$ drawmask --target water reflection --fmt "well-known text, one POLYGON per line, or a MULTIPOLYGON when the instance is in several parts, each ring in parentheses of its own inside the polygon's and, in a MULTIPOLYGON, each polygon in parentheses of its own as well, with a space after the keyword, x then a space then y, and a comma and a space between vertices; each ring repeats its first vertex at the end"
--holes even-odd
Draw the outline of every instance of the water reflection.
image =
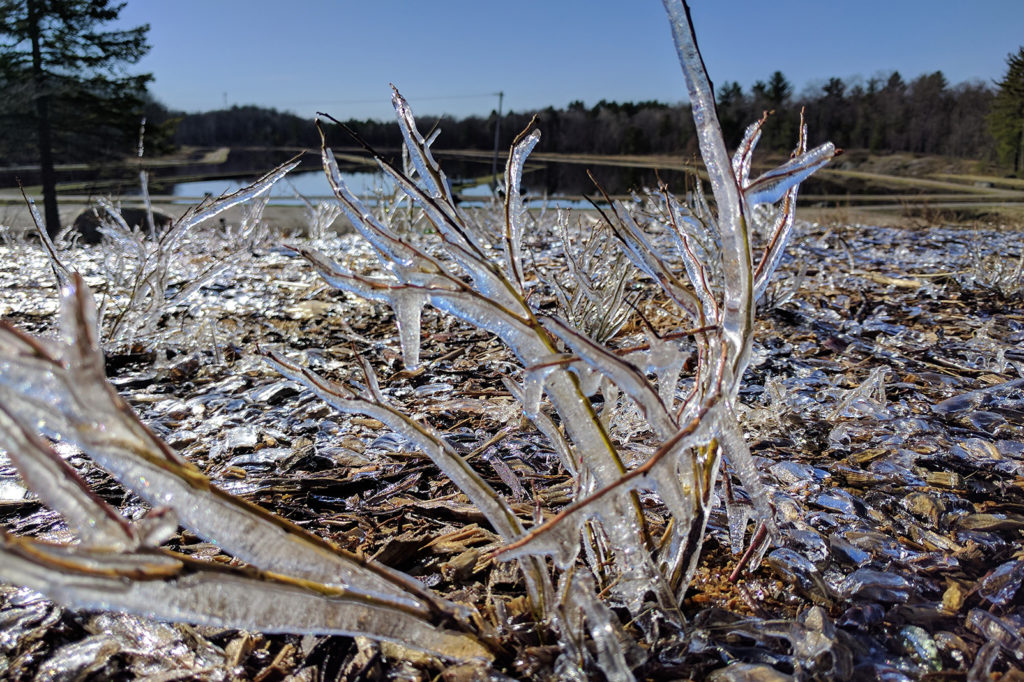
MULTIPOLYGON (((305 171, 291 174, 271 188, 271 202, 278 205, 303 205, 303 199, 313 202, 333 198, 333 193, 323 171, 305 171)), ((237 191, 247 185, 254 178, 220 178, 215 180, 190 181, 173 184, 171 194, 173 203, 194 203, 207 195, 216 196, 237 191)), ((391 197, 395 191, 395 183, 381 172, 342 172, 348 187, 369 204, 373 204, 380 197, 391 197)), ((483 206, 503 199, 488 182, 475 179, 453 182, 453 190, 463 206, 483 206)), ((528 205, 545 205, 551 208, 585 208, 590 206, 589 202, 580 197, 552 196, 530 187, 524 183, 524 199, 528 205)))
MULTIPOLYGON (((685 191, 685 174, 679 170, 657 171, 653 169, 610 166, 592 166, 576 163, 539 162, 527 164, 521 187, 528 204, 567 208, 589 207, 590 203, 584 197, 600 197, 602 190, 610 195, 621 196, 645 186, 652 187, 663 181, 675 192, 685 191)), ((442 164, 450 180, 453 191, 462 203, 473 206, 490 203, 496 199, 489 163, 477 160, 445 159, 442 164)), ((271 189, 272 202, 281 205, 299 205, 303 203, 299 195, 313 201, 330 198, 333 194, 323 171, 310 164, 303 164, 305 170, 293 173, 271 189)), ((173 182, 173 178, 155 179, 156 183, 164 187, 164 192, 180 198, 181 202, 199 199, 208 194, 215 196, 240 189, 256 178, 251 175, 173 182)), ((395 190, 394 182, 382 173, 368 171, 366 165, 341 165, 342 175, 351 190, 371 203, 379 196, 390 196, 395 190)))
MULTIPOLYGON (((292 172, 271 188, 271 197, 275 204, 298 205, 303 204, 298 194, 310 200, 316 200, 332 197, 333 193, 323 171, 292 172)), ((181 197, 181 201, 198 199, 206 195, 218 196, 222 194, 234 192, 244 187, 254 179, 250 177, 222 178, 174 183, 170 193, 175 197, 181 197)), ((344 177, 350 188, 361 196, 370 196, 379 191, 391 191, 392 185, 382 174, 362 171, 345 173, 344 177)))

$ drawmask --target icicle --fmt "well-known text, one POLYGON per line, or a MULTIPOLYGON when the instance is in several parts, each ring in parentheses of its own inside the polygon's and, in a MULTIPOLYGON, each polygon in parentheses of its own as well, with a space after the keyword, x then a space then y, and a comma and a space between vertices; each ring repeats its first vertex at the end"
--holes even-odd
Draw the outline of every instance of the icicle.
POLYGON ((598 370, 583 362, 576 361, 570 365, 570 369, 579 376, 580 388, 582 394, 588 396, 592 395, 600 390, 604 376, 598 370))
POLYGON ((778 531, 769 491, 765 486, 741 431, 735 415, 730 407, 724 404, 715 408, 712 418, 717 422, 720 443, 723 454, 736 474, 749 497, 756 513, 753 517, 760 523, 764 523, 771 539, 777 537, 778 531))
MULTIPOLYGON (((406 369, 413 369, 418 367, 420 359, 420 334, 422 309, 430 298, 430 289, 403 285, 399 283, 378 278, 364 277, 356 275, 314 250, 300 250, 302 256, 315 266, 325 280, 333 286, 355 294, 365 299, 388 303, 393 309, 399 334, 399 340, 406 369)), ((425 280, 429 280, 432 276, 427 275, 425 280)))
POLYGON ((747 525, 749 521, 756 518, 750 503, 745 500, 730 499, 726 497, 726 507, 730 545, 730 549, 735 556, 742 553, 746 544, 747 525))
POLYGON ((389 299, 395 314, 404 365, 408 371, 419 367, 420 355, 420 327, 422 310, 427 300, 426 296, 419 291, 395 289, 390 294, 389 299))
POLYGON ((671 414, 673 409, 677 385, 686 357, 680 350, 676 342, 672 340, 659 337, 653 330, 648 330, 647 335, 649 346, 647 371, 655 372, 658 382, 658 393, 662 403, 671 414))
POLYGON ((616 384, 611 381, 605 381, 600 384, 603 406, 600 417, 603 427, 607 430, 611 430, 612 424, 620 415, 621 409, 619 403, 621 392, 616 384))
POLYGON ((141 519, 132 523, 135 534, 139 537, 140 545, 144 547, 159 547, 176 535, 179 529, 178 517, 171 508, 165 507, 158 509, 152 509, 141 519))
POLYGON ((544 390, 544 384, 548 376, 553 372, 562 370, 562 366, 565 356, 558 354, 552 354, 546 357, 541 358, 537 364, 525 370, 523 378, 522 402, 524 415, 533 422, 540 413, 540 406, 544 390))
MULTIPOLYGON (((572 454, 572 449, 551 417, 539 410, 531 420, 538 429, 547 439, 555 451, 567 472, 574 476, 578 474, 576 462, 577 458, 572 454)), ((513 397, 521 404, 526 404, 525 389, 506 377, 502 377, 503 384, 513 397)))
POLYGON ((626 660, 623 648, 623 633, 615 613, 597 598, 592 577, 578 571, 572 574, 564 600, 564 619, 577 619, 580 613, 585 615, 587 626, 593 640, 597 655, 597 664, 601 671, 609 682, 630 682, 635 679, 626 660))
POLYGON ((684 591, 689 584, 697 565, 700 546, 692 543, 702 540, 704 521, 707 517, 702 491, 695 486, 702 478, 695 469, 695 458, 692 451, 704 437, 698 432, 673 448, 671 452, 656 463, 647 477, 670 513, 677 530, 668 537, 668 544, 659 552, 660 573, 674 585, 681 585, 684 591), (696 524, 701 526, 701 537, 689 531, 696 524), (687 569, 686 575, 680 574, 687 569), (687 568, 682 568, 685 561, 687 568))

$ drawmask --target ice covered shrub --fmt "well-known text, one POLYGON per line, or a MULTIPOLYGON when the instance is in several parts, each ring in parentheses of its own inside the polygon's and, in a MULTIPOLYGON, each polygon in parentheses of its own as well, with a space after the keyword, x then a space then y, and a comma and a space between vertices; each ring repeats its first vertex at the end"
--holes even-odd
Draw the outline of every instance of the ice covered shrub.
POLYGON ((315 204, 301 193, 292 185, 293 193, 304 204, 307 223, 307 235, 312 240, 318 240, 326 237, 331 226, 341 213, 341 209, 336 202, 328 201, 319 201, 315 204))
MULTIPOLYGON (((153 218, 146 171, 139 172, 147 226, 132 226, 124 219, 120 206, 108 199, 100 199, 95 210, 101 240, 102 261, 97 274, 101 283, 97 322, 103 330, 102 343, 106 350, 121 350, 134 347, 152 349, 167 341, 166 317, 173 311, 181 309, 196 292, 248 256, 256 245, 267 238, 267 229, 260 222, 272 186, 300 163, 298 158, 293 158, 236 192, 205 200, 168 224, 158 224, 153 218), (242 206, 243 216, 239 225, 213 227, 211 220, 234 206, 242 206), (211 253, 211 244, 215 244, 217 253, 211 253), (219 229, 212 239, 210 232, 219 229)), ((30 203, 30 209, 59 286, 68 286, 71 272, 77 271, 73 245, 76 235, 67 229, 50 240, 34 206, 30 203)), ((332 211, 322 209, 312 217, 330 225, 332 211)))
POLYGON ((986 255, 980 250, 971 249, 969 253, 970 261, 964 271, 957 273, 956 280, 960 287, 966 290, 992 291, 1008 300, 1024 293, 1024 251, 1016 255, 1010 254, 986 255))
MULTIPOLYGON (((750 178, 751 158, 765 119, 750 125, 737 152, 729 158, 714 113, 713 97, 683 5, 667 2, 714 197, 714 209, 699 188, 687 203, 664 190, 652 194, 640 209, 611 201, 612 217, 604 240, 599 229, 584 242, 571 245, 564 223, 561 230, 573 284, 555 286, 561 314, 548 316, 530 303, 545 279, 531 271, 522 236, 535 227, 519 194, 523 163, 541 136, 529 128, 515 140, 506 166, 503 220, 498 226, 480 224, 454 201, 446 177, 416 125, 409 105, 396 90, 392 99, 414 173, 404 172, 377 155, 378 162, 432 226, 431 239, 415 239, 384 223, 346 186, 330 148, 323 146, 324 169, 347 215, 379 257, 381 274, 363 275, 311 249, 300 252, 334 287, 393 307, 405 365, 412 370, 419 364, 420 314, 427 304, 500 338, 522 365, 518 383, 509 377, 505 384, 577 479, 575 500, 549 521, 524 531, 508 524, 507 506, 497 492, 484 486, 429 426, 413 422, 383 398, 364 364, 366 390, 331 382, 275 353, 269 358, 283 373, 308 385, 339 410, 372 415, 422 448, 488 516, 508 544, 498 555, 506 559, 549 555, 562 573, 561 604, 537 589, 545 577, 526 572, 538 608, 555 618, 567 599, 585 613, 594 638, 608 621, 592 611, 593 586, 636 613, 650 596, 669 612, 680 602, 695 569, 722 457, 727 459, 748 494, 753 508, 730 509, 740 548, 748 517, 758 522, 754 550, 768 548, 775 529, 773 511, 737 422, 734 403, 750 353, 755 302, 763 295, 793 228, 798 183, 835 156, 831 143, 807 151, 804 130, 789 162, 756 178, 750 178), (647 346, 624 357, 611 342, 622 320, 617 317, 629 281, 647 276, 690 324, 665 334, 649 329, 647 346), (606 396, 626 395, 643 414, 630 440, 616 443, 589 397, 601 387, 606 396), (656 492, 672 518, 657 539, 638 503, 638 492, 656 492), (633 266, 626 271, 611 248, 612 236, 633 266), (693 375, 683 376, 681 371, 690 352, 697 357, 693 375), (591 574, 575 570, 582 550, 591 574), (594 318, 597 309, 611 313, 611 318, 594 318), (754 239, 763 245, 755 259, 754 239)), ((615 410, 615 397, 605 400, 604 411, 615 410)))
MULTIPOLYGON (((560 303, 554 315, 534 303, 546 291, 523 237, 538 228, 519 191, 524 164, 541 133, 527 128, 513 143, 505 171, 505 199, 495 222, 460 208, 405 99, 392 95, 409 162, 400 170, 377 155, 380 166, 402 192, 406 218, 430 230, 401 230, 398 211, 366 206, 346 185, 326 141, 321 149, 325 170, 342 209, 379 258, 380 272, 366 275, 309 248, 298 251, 332 286, 393 308, 405 366, 420 366, 421 311, 428 305, 500 338, 521 365, 504 383, 575 481, 572 500, 547 522, 530 523, 434 428, 385 398, 370 362, 362 358, 349 380, 332 381, 298 364, 284 352, 265 351, 268 362, 342 411, 370 415, 426 454, 478 508, 505 544, 497 556, 518 563, 534 618, 558 631, 561 651, 555 670, 578 679, 594 664, 610 679, 631 679, 634 658, 613 606, 636 615, 649 608, 681 627, 678 607, 696 568, 723 457, 729 461, 752 503, 730 510, 738 549, 743 546, 748 518, 757 522, 751 552, 769 546, 775 527, 772 509, 736 418, 735 399, 750 356, 754 311, 792 233, 797 185, 836 153, 830 143, 809 151, 802 133, 791 161, 752 180, 749 169, 763 121, 751 124, 738 151, 729 158, 716 120, 713 95, 696 46, 685 4, 665 0, 686 80, 714 202, 699 189, 684 202, 662 188, 634 207, 611 201, 607 224, 582 239, 571 239, 566 222, 561 227, 570 276, 546 292, 560 303), (640 293, 656 286, 683 323, 669 330, 645 322, 647 341, 641 347, 619 348, 615 339, 640 293), (615 438, 608 428, 618 412, 636 411, 625 438, 615 438), (656 515, 640 503, 640 495, 656 495, 663 510, 656 515), (590 399, 600 391, 601 409, 590 399)), ((472 608, 450 602, 407 575, 343 550, 222 490, 146 428, 104 380, 94 303, 80 276, 67 272, 63 296, 63 337, 46 343, 6 326, 0 327, 0 441, 33 489, 66 517, 83 542, 60 546, 4 533, 0 538, 0 576, 76 606, 122 609, 161 618, 282 632, 344 633, 400 642, 451 660, 492 659, 501 648, 489 626, 472 608), (156 510, 143 521, 131 522, 96 498, 38 434, 69 439, 156 510), (159 547, 180 524, 247 564, 243 569, 200 561, 159 547)))

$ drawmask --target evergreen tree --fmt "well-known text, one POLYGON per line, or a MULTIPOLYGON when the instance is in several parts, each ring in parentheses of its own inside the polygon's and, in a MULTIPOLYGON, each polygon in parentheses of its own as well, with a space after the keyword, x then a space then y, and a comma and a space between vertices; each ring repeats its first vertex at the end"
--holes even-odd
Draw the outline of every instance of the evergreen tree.
POLYGON ((38 150, 47 231, 52 235, 60 229, 54 165, 55 152, 59 151, 64 159, 89 161, 130 151, 138 131, 148 75, 124 75, 123 65, 136 63, 149 48, 146 39, 148 24, 128 30, 103 30, 103 26, 117 18, 125 3, 114 4, 109 0, 0 0, 0 84, 6 93, 14 93, 3 105, 4 130, 22 145, 34 137, 38 150))
MULTIPOLYGON (((767 149, 779 151, 791 149, 796 139, 798 112, 791 111, 788 105, 793 92, 793 88, 781 71, 774 71, 767 83, 757 81, 753 87, 756 101, 761 110, 773 112, 764 126, 761 144, 767 149)), ((762 111, 758 111, 755 115, 759 115, 762 111)))
POLYGON ((1024 47, 1020 47, 1016 54, 1010 54, 1007 58, 1008 70, 1003 79, 997 83, 998 90, 992 103, 988 119, 989 129, 996 142, 997 153, 1001 161, 1012 165, 1014 174, 1020 175, 1024 170, 1024 47))
POLYGON ((767 85, 766 93, 769 101, 773 107, 780 107, 789 99, 792 94, 793 88, 781 71, 774 71, 767 85))
POLYGON ((736 81, 725 81, 719 89, 717 95, 717 107, 720 124, 722 128, 724 140, 729 147, 733 148, 740 142, 745 126, 749 123, 750 113, 747 109, 747 103, 741 87, 736 81))

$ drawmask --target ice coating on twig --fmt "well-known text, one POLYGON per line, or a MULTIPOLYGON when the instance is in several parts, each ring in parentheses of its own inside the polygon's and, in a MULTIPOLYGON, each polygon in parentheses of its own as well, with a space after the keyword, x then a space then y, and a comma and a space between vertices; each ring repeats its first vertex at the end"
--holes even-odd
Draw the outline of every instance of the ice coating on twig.
POLYGON ((161 236, 161 245, 167 249, 172 249, 177 239, 190 228, 219 214, 233 207, 247 202, 268 192, 272 186, 300 164, 301 158, 295 157, 262 176, 251 184, 232 193, 213 199, 208 202, 189 209, 183 216, 176 221, 170 229, 161 236))
POLYGON ((376 217, 348 187, 341 175, 333 151, 323 146, 322 151, 322 161, 328 180, 346 215, 354 226, 386 262, 411 267, 416 254, 386 227, 378 221, 376 217))
POLYGON ((89 609, 116 609, 157 619, 272 632, 368 636, 400 643, 452 660, 490 659, 494 656, 472 636, 436 626, 410 612, 351 593, 342 586, 332 588, 194 560, 168 553, 121 554, 70 546, 57 546, 14 537, 0 530, 0 574, 5 580, 40 590, 67 606, 89 609))
POLYGON ((667 439, 678 429, 658 393, 640 370, 627 361, 621 359, 592 341, 570 329, 564 322, 555 318, 542 318, 542 324, 558 336, 592 367, 606 376, 638 404, 659 438, 667 439))
POLYGON ((74 469, 69 465, 42 439, 12 415, 3 405, 7 388, 0 390, 0 444, 17 468, 27 487, 35 492, 45 504, 61 513, 85 545, 115 549, 131 549, 138 545, 138 541, 132 528, 115 510, 92 492, 74 469))
POLYGON ((747 201, 751 206, 759 204, 774 203, 782 199, 789 190, 797 185, 827 163, 835 156, 836 151, 833 143, 825 143, 812 150, 801 154, 773 170, 766 172, 744 187, 743 192, 747 201))
POLYGON ((428 427, 418 423, 389 405, 381 403, 379 398, 362 396, 352 388, 326 380, 310 370, 298 366, 277 353, 268 353, 265 357, 280 372, 292 379, 303 383, 336 408, 343 411, 370 416, 381 421, 394 431, 414 443, 438 465, 473 501, 485 514, 499 532, 508 540, 516 539, 523 532, 518 520, 504 501, 447 443, 441 436, 428 427))
POLYGON ((436 132, 429 142, 418 132, 410 105, 392 84, 392 101, 406 143, 405 147, 409 152, 409 159, 433 198, 443 203, 444 207, 454 207, 455 203, 446 177, 430 151, 430 144, 436 137, 436 132))
POLYGON ((685 78, 701 151, 718 209, 718 229, 721 236, 724 284, 721 325, 724 338, 731 347, 731 363, 735 376, 741 376, 749 359, 753 315, 752 282, 749 229, 742 198, 725 146, 716 111, 714 96, 689 18, 689 11, 681 0, 663 0, 666 9, 685 78))
POLYGON ((762 118, 748 125, 745 130, 744 135, 732 158, 732 170, 741 187, 748 183, 752 159, 754 150, 760 139, 768 114, 765 113, 762 118))
POLYGON ((71 272, 63 263, 39 213, 34 201, 27 194, 22 186, 21 192, 29 209, 30 214, 45 250, 59 289, 68 285, 71 278, 71 272))
POLYGON ((506 165, 505 178, 506 191, 505 198, 505 222, 504 245, 507 271, 511 280, 517 285, 520 292, 524 291, 523 274, 521 259, 521 242, 524 222, 527 216, 522 199, 520 188, 525 158, 529 155, 540 140, 540 131, 533 131, 526 135, 520 135, 514 144, 506 165))

